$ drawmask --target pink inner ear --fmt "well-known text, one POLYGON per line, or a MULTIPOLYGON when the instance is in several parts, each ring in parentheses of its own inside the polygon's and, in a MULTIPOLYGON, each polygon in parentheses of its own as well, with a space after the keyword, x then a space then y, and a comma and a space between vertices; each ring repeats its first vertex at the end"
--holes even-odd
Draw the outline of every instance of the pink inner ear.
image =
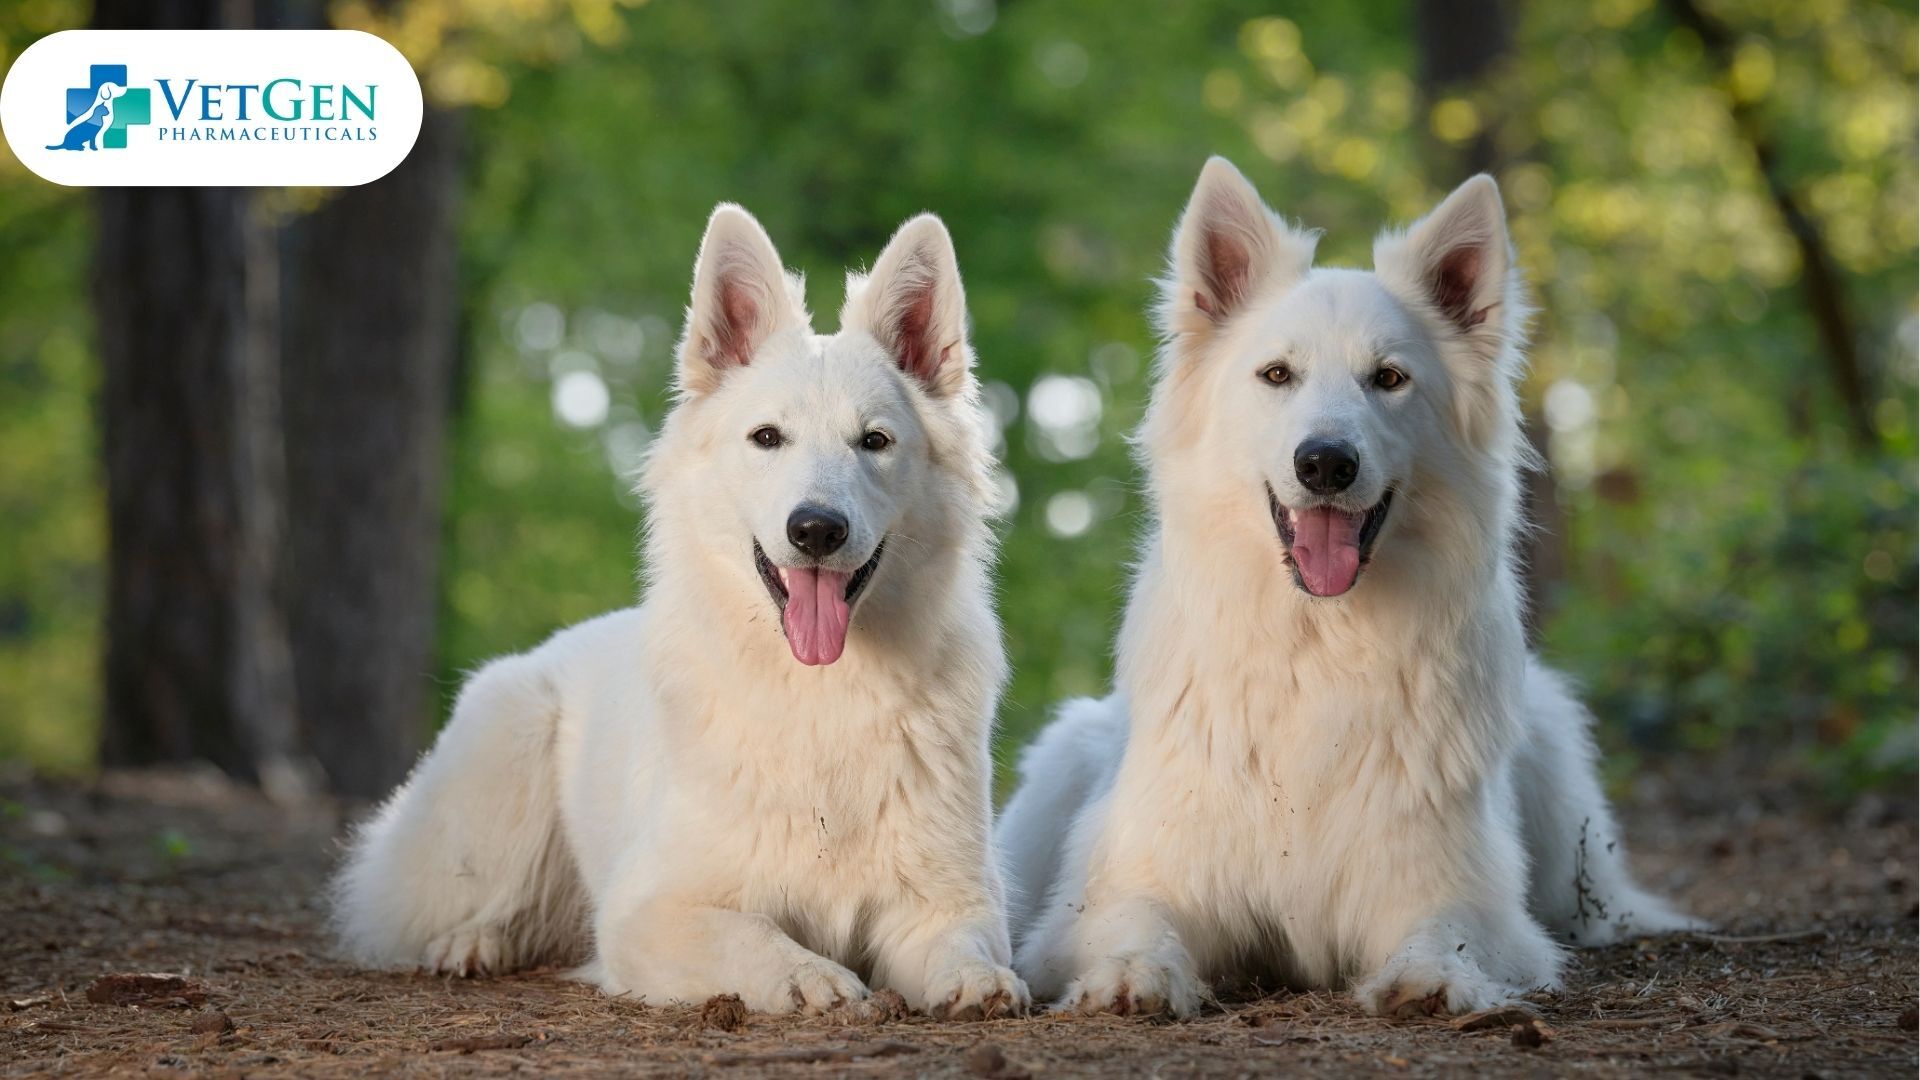
POLYGON ((1207 282, 1216 304, 1199 303, 1203 311, 1217 318, 1231 312, 1243 298, 1250 274, 1251 256, 1246 246, 1223 230, 1215 228, 1208 231, 1205 236, 1207 282))
POLYGON ((728 275, 720 284, 718 317, 712 329, 713 351, 710 361, 716 366, 746 366, 750 360, 753 347, 752 331, 758 319, 759 304, 753 288, 728 275))
POLYGON ((1479 246, 1469 245, 1453 249, 1440 259, 1435 268, 1430 286, 1433 302, 1448 319, 1461 329, 1469 329, 1485 321, 1489 308, 1474 309, 1474 301, 1482 266, 1482 252, 1479 246))
POLYGON ((944 357, 944 350, 937 351, 931 335, 935 297, 933 285, 930 281, 916 286, 902 298, 904 302, 897 311, 893 331, 893 351, 898 365, 931 389, 944 357))

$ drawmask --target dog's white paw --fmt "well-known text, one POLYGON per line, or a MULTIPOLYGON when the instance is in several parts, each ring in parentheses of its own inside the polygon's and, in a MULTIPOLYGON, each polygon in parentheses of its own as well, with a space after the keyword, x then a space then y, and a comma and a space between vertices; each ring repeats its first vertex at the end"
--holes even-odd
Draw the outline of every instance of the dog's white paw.
POLYGON ((818 1015, 866 999, 869 991, 855 974, 841 965, 822 957, 814 956, 800 962, 786 975, 781 992, 774 994, 764 1005, 764 1012, 799 1012, 809 1015, 818 1015))
POLYGON ((1030 997, 1025 983, 1009 968, 978 960, 968 960, 935 975, 930 982, 926 997, 929 1013, 937 1018, 956 1020, 979 1020, 1026 1014, 1030 1006, 1030 997))
POLYGON ((1355 996, 1371 1014, 1399 1018, 1462 1014, 1487 1009, 1511 1001, 1512 991, 1489 978, 1471 958, 1457 952, 1435 955, 1402 952, 1354 989, 1355 996))
POLYGON ((1111 1013, 1122 1016, 1170 1014, 1177 1017, 1188 1017, 1198 1011, 1201 1001, 1201 987, 1194 975, 1182 966, 1167 963, 1148 954, 1135 953, 1108 957, 1099 961, 1069 985, 1056 1008, 1084 1013, 1111 1013))
POLYGON ((510 960, 504 934, 494 925, 462 926, 430 941, 424 951, 421 967, 428 972, 451 975, 464 978, 504 971, 510 960))

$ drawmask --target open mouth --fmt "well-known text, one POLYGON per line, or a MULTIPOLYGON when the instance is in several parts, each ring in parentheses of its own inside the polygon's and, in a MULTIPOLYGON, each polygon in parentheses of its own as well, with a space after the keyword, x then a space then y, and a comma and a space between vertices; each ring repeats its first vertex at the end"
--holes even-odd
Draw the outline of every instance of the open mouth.
POLYGON ((883 539, 869 559, 852 574, 815 567, 784 568, 775 566, 755 539, 754 552, 755 568, 781 615, 783 629, 795 659, 809 666, 832 664, 843 652, 850 623, 851 608, 872 578, 886 547, 883 539))
POLYGON ((1298 587, 1317 597, 1337 597, 1352 589, 1367 562, 1395 495, 1390 488, 1374 506, 1364 511, 1347 511, 1328 505, 1301 508, 1286 508, 1268 485, 1269 511, 1286 551, 1286 560, 1298 587))

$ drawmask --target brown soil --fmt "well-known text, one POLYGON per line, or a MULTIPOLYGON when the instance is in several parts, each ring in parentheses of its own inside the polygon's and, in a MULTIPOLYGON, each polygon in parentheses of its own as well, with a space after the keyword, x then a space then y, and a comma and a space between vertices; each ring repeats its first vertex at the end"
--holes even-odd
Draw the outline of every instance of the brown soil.
POLYGON ((1830 813, 1690 774, 1683 786, 1648 783, 1624 809, 1647 878, 1719 924, 1719 931, 1579 954, 1566 992, 1538 999, 1538 1019, 1517 1013, 1462 1025, 1441 1020, 1389 1021, 1363 1017, 1341 993, 1280 994, 1227 1006, 1192 1022, 1046 1017, 957 1024, 908 1015, 866 1023, 742 1016, 724 1000, 693 1009, 611 999, 547 973, 473 980, 359 972, 327 958, 316 892, 336 851, 337 817, 329 811, 288 812, 203 775, 113 773, 90 787, 0 782, 0 1076, 229 1076, 489 1075, 1109 1077, 1397 1074, 1584 1075, 1914 1076, 1916 1072, 1916 834, 1912 801, 1869 797, 1830 813), (150 972, 179 978, 98 980, 150 972))

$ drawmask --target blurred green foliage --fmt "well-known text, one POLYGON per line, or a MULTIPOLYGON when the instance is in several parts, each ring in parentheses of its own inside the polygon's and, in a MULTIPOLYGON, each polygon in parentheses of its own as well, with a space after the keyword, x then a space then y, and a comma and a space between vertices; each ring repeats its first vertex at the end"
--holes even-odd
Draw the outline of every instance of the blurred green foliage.
MULTIPOLYGON (((1837 0, 1722 0, 1702 5, 1736 35, 1727 65, 1648 0, 1522 3, 1511 56, 1486 83, 1428 101, 1412 78, 1419 56, 1406 2, 1299 6, 1284 19, 1249 1, 1180 0, 1143 15, 1084 0, 836 5, 413 0, 383 23, 363 4, 338 4, 335 20, 385 32, 413 57, 437 99, 473 106, 463 237, 468 370, 457 429, 444 571, 441 679, 449 697, 464 669, 633 597, 637 515, 629 475, 665 408, 665 384, 699 230, 716 200, 738 200, 763 219, 789 263, 807 272, 819 324, 832 324, 845 267, 870 260, 898 221, 923 208, 941 212, 957 238, 988 395, 1003 423, 1007 491, 999 597, 1016 673, 1003 710, 1006 746, 1022 743, 1061 696, 1101 692, 1142 503, 1124 439, 1142 409, 1152 342, 1143 314, 1173 220, 1206 153, 1230 155, 1285 215, 1327 230, 1323 260, 1365 264, 1376 226, 1417 216, 1459 178, 1460 147, 1491 146, 1540 307, 1528 404, 1542 419, 1557 482, 1560 572, 1541 595, 1544 652, 1582 677, 1616 747, 1759 744, 1787 765, 1844 785, 1913 776, 1916 690, 1915 15, 1909 6, 1837 0), (1873 391, 1871 443, 1850 438, 1801 293, 1799 255, 1763 184, 1736 106, 1762 124, 1837 261, 1873 391)), ((0 753, 69 768, 90 761, 101 536, 85 306, 86 203, 0 161, 0 507, 0 753)), ((79 18, 72 2, 36 0, 0 17, 7 50, 79 18)))
MULTIPOLYGON (((26 175, 0 140, 0 760, 16 756, 60 771, 84 768, 92 761, 98 702, 98 650, 106 506, 100 483, 92 409, 98 374, 90 349, 90 321, 85 288, 90 243, 87 221, 78 194, 26 175)), ((7 65, 28 40, 80 21, 74 4, 32 4, 0 9, 0 62, 7 65)))

